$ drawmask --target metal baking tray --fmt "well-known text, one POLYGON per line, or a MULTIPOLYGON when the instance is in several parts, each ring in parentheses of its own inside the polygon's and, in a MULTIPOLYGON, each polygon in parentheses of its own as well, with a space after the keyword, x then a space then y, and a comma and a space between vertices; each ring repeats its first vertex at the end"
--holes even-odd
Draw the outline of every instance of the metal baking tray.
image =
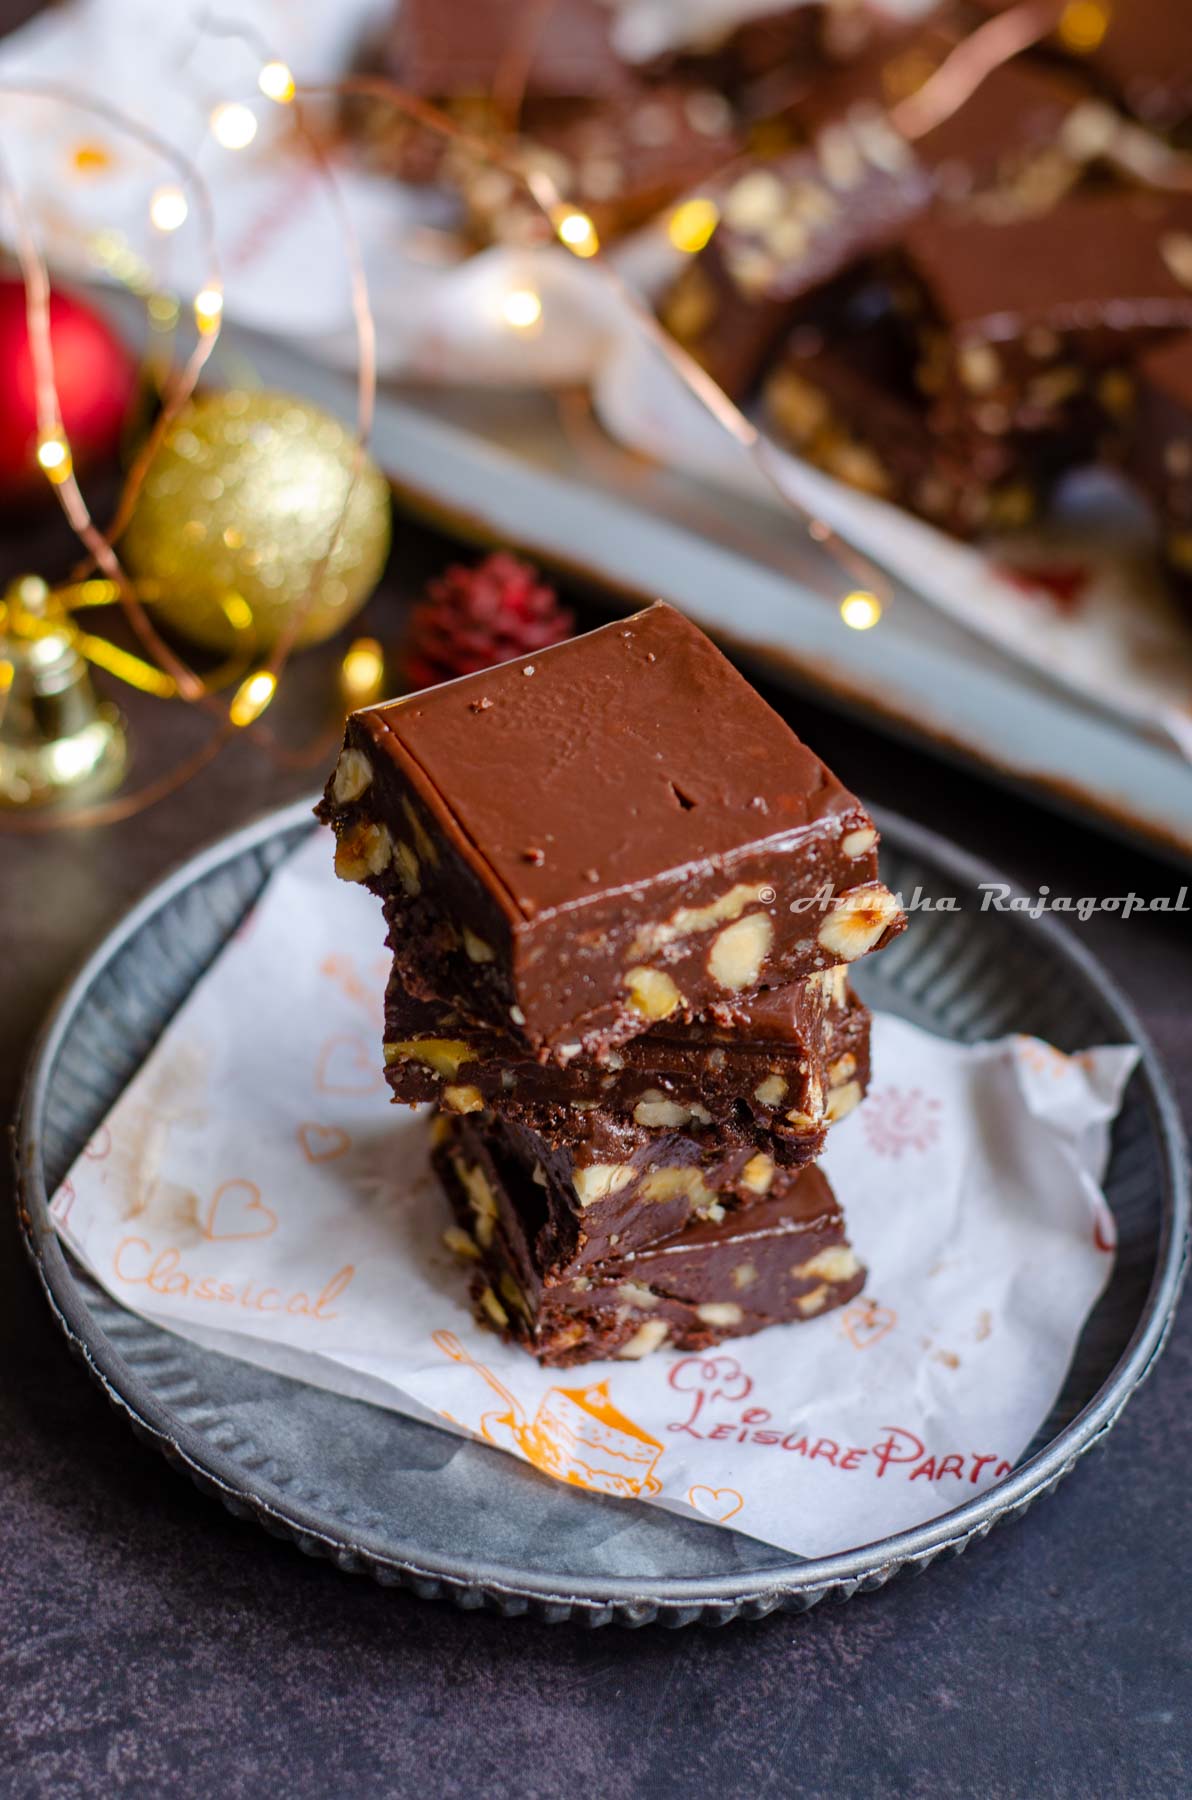
POLYGON ((809 1562, 736 1533, 558 1484, 499 1452, 397 1414, 325 1392, 199 1348, 121 1309, 65 1253, 52 1226, 47 1202, 91 1134, 277 866, 312 828, 308 803, 296 804, 212 846, 155 888, 102 943, 60 1000, 30 1068, 18 1125, 19 1196, 25 1240, 57 1322, 107 1396, 142 1438, 233 1512, 348 1570, 461 1605, 591 1624, 718 1623, 844 1599, 963 1549, 1046 1494, 1107 1431, 1164 1346, 1190 1248, 1188 1172, 1175 1102, 1136 1017, 1092 956, 1047 918, 979 910, 979 883, 998 877, 941 839, 896 817, 881 817, 885 879, 898 891, 957 895, 961 912, 914 911, 909 932, 859 973, 865 999, 965 1042, 1014 1030, 1034 1032, 1067 1049, 1104 1041, 1135 1041, 1143 1051, 1115 1129, 1106 1189, 1121 1241, 1112 1282, 1087 1324, 1057 1406, 1016 1468, 993 1489, 918 1529, 809 1562))

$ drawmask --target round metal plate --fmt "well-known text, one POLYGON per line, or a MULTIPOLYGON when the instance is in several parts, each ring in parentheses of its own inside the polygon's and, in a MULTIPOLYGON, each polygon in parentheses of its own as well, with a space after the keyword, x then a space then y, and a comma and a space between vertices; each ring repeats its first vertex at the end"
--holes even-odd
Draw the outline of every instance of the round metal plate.
POLYGON ((809 1562, 732 1532, 558 1485, 501 1453, 403 1417, 294 1382, 193 1346, 119 1308, 64 1254, 50 1222, 47 1198, 273 870, 312 827, 305 802, 220 842, 159 885, 104 942, 69 988, 48 1025, 29 1074, 18 1132, 19 1187, 26 1241, 51 1305, 69 1340, 136 1431, 229 1508, 345 1568, 460 1605, 602 1624, 721 1622, 848 1597, 965 1546, 1051 1489, 1109 1428, 1163 1346, 1188 1257, 1189 1182, 1177 1111, 1160 1068, 1129 1006, 1077 940, 1044 919, 980 910, 979 884, 996 876, 943 841, 895 817, 880 817, 886 880, 901 892, 958 896, 961 912, 915 911, 909 932, 859 971, 863 997, 946 1036, 969 1041, 1014 1030, 1036 1033, 1063 1048, 1133 1040, 1144 1052, 1115 1130, 1107 1188, 1121 1243, 1112 1283, 1088 1322, 1059 1402, 1018 1467, 992 1490, 919 1529, 809 1562))

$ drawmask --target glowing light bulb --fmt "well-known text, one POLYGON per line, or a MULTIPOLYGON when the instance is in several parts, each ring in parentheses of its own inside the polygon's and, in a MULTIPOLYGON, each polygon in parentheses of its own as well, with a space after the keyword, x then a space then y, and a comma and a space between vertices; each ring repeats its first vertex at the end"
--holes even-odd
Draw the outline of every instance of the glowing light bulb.
POLYGON ((577 211, 566 211, 556 220, 556 231, 561 241, 578 256, 587 258, 595 255, 599 248, 599 240, 592 220, 584 213, 577 211))
POLYGON ((58 486, 70 478, 73 465, 69 447, 59 432, 51 432, 42 437, 37 448, 37 462, 52 483, 58 486))
POLYGON ((845 625, 854 630, 867 630, 877 624, 882 614, 882 605, 875 594, 862 590, 858 590, 845 595, 840 604, 840 616, 845 625))
POLYGON ((374 638, 362 638, 355 641, 344 655, 341 665, 341 685, 345 698, 354 706, 366 705, 380 695, 384 679, 384 655, 382 645, 374 638))
POLYGON ((246 727, 257 720, 273 699, 277 685, 277 677, 269 670, 260 670, 246 678, 239 686, 229 708, 229 717, 232 724, 238 727, 246 727))
POLYGON ((223 308, 223 296, 220 290, 212 285, 201 290, 195 297, 193 308, 197 328, 201 334, 208 335, 219 329, 223 308))
POLYGON ((1087 54, 1097 49, 1103 40, 1109 27, 1109 7, 1101 0, 1070 0, 1060 17, 1057 33, 1066 48, 1076 53, 1087 54))
POLYGON ((686 254, 693 254, 703 249, 710 240, 719 222, 719 209, 713 200, 705 197, 693 197, 676 207, 670 217, 667 227, 668 235, 675 248, 686 254))
POLYGON ((542 303, 537 293, 530 289, 511 290, 503 299, 502 310, 506 322, 515 329, 525 331, 536 325, 542 316, 542 303))
POLYGON ((258 87, 264 96, 280 104, 286 104, 292 101, 295 95, 296 87, 292 72, 284 62, 277 60, 271 60, 264 65, 258 74, 258 87))
POLYGON ((211 114, 209 123, 213 135, 220 145, 232 151, 246 148, 255 138, 258 127, 257 119, 249 107, 239 102, 229 102, 218 105, 211 114))
POLYGON ((149 208, 151 221, 158 230, 167 233, 177 230, 185 221, 188 215, 188 203, 182 190, 178 186, 169 185, 157 188, 152 195, 149 208))

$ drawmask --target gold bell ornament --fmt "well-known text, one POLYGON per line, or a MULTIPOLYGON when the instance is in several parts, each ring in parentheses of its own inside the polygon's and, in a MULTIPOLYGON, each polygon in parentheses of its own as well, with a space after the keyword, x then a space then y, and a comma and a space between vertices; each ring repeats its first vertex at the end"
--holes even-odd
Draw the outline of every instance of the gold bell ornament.
POLYGON ((124 774, 127 738, 116 707, 97 699, 86 661, 77 646, 74 627, 53 601, 45 581, 28 575, 11 584, 0 606, 0 806, 11 808, 42 807, 70 798, 91 799, 116 787, 124 774))

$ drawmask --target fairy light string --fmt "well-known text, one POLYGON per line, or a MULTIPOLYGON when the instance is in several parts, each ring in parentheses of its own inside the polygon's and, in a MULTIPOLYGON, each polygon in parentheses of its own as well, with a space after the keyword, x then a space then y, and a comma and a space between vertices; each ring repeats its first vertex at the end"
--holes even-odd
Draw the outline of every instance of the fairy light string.
MULTIPOLYGON (((111 105, 57 83, 0 84, 0 91, 23 97, 52 99, 91 112, 165 157, 194 192, 206 241, 208 275, 192 302, 197 335, 195 348, 175 379, 167 383, 158 416, 130 470, 116 512, 105 533, 95 525, 78 483, 61 419, 50 327, 48 270, 16 187, 0 161, 0 201, 7 205, 24 286, 38 428, 38 459, 89 559, 75 573, 81 582, 95 568, 106 578, 102 599, 92 590, 90 604, 118 602, 157 669, 91 633, 73 633, 76 649, 142 691, 183 698, 213 713, 215 729, 200 749, 145 787, 101 804, 60 813, 3 816, 0 827, 28 834, 114 822, 175 793, 213 760, 232 736, 241 732, 270 751, 275 761, 293 767, 309 766, 325 756, 338 731, 329 728, 297 751, 282 747, 257 721, 272 700, 303 619, 318 592, 340 536, 363 461, 365 439, 373 416, 376 373, 375 337, 360 246, 321 146, 310 145, 332 194, 350 267, 358 353, 358 420, 353 463, 342 504, 325 549, 264 667, 243 679, 225 710, 215 698, 214 687, 227 674, 228 664, 204 681, 155 630, 112 546, 131 516, 140 489, 168 428, 192 396, 219 337, 223 312, 223 283, 214 246, 214 208, 198 169, 163 139, 111 105)), ((293 79, 286 65, 273 61, 261 70, 265 85, 280 102, 293 98, 293 79)))
MULTIPOLYGON (((876 623, 890 589, 882 572, 790 491, 780 453, 657 319, 647 304, 604 257, 592 219, 569 200, 546 171, 528 164, 517 144, 483 135, 380 74, 354 74, 333 83, 301 84, 251 27, 209 15, 201 32, 240 39, 261 57, 256 89, 273 104, 292 107, 298 136, 319 173, 336 218, 348 272, 357 347, 356 445, 347 491, 324 552, 265 664, 242 678, 226 707, 212 691, 239 676, 247 661, 241 648, 214 676, 201 677, 157 633, 112 547, 129 521, 142 485, 170 426, 193 395, 221 333, 225 294, 216 256, 213 199, 196 166, 170 143, 113 105, 55 82, 0 83, 0 93, 76 106, 133 137, 172 166, 178 184, 156 189, 149 202, 151 220, 163 234, 178 230, 193 212, 203 236, 208 273, 191 303, 197 341, 183 364, 163 385, 160 412, 134 459, 113 516, 103 531, 94 523, 80 489, 62 422, 53 368, 48 272, 18 196, 0 161, 0 199, 8 204, 26 293, 30 343, 37 390, 38 460, 87 556, 62 604, 106 604, 118 600, 150 663, 84 633, 91 660, 146 691, 176 694, 212 714, 213 732, 199 750, 147 786, 97 806, 64 814, 4 818, 3 827, 30 831, 108 822, 129 816, 175 792, 237 735, 246 735, 291 767, 314 759, 337 734, 331 730, 297 752, 283 749, 259 720, 272 700, 307 609, 316 597, 343 528, 371 429, 377 380, 375 331, 361 246, 321 138, 306 123, 302 103, 358 97, 384 103, 413 123, 454 143, 518 182, 549 226, 554 240, 599 271, 636 327, 715 422, 748 454, 777 495, 856 584, 841 602, 841 617, 856 630, 876 623)), ((911 142, 951 117, 997 67, 1055 30, 1066 10, 1064 0, 1022 0, 964 38, 917 91, 891 109, 890 123, 911 142)), ((1189 159, 1122 121, 1121 160, 1137 178, 1157 187, 1192 187, 1189 159)), ((707 244, 719 221, 715 201, 697 194, 678 204, 667 223, 675 247, 692 254, 707 244)), ((533 52, 533 36, 511 47, 493 103, 514 123, 520 112, 533 52)), ((227 100, 214 109, 209 128, 226 148, 241 149, 256 136, 257 118, 241 100, 227 100)), ((542 320, 542 298, 528 285, 506 295, 503 317, 512 330, 534 331, 542 320)), ((533 13, 538 30, 550 7, 545 0, 533 13)), ((377 665, 370 649, 364 659, 374 679, 377 665)))

